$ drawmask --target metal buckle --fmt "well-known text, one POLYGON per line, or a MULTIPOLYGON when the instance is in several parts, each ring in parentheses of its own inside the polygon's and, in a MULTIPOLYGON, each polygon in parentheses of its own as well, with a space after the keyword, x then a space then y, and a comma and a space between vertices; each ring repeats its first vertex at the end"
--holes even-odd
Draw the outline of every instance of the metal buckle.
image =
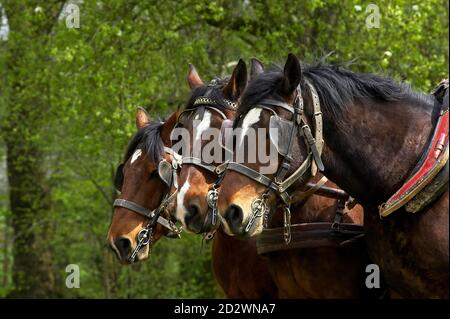
POLYGON ((214 185, 213 187, 207 194, 207 203, 210 208, 211 208, 212 212, 211 221, 212 225, 216 225, 218 219, 217 216, 217 205, 218 195, 218 190, 214 185))
POLYGON ((144 228, 146 229, 143 229, 139 232, 137 237, 139 242, 141 242, 144 246, 148 244, 150 240, 150 236, 148 236, 149 230, 149 229, 144 228))
POLYGON ((266 193, 260 198, 258 198, 253 201, 251 205, 251 214, 252 214, 249 221, 246 226, 245 231, 246 232, 248 232, 255 222, 257 218, 261 217, 265 214, 268 209, 266 202, 267 195, 266 193))
POLYGON ((213 239, 217 230, 217 229, 214 230, 209 232, 205 234, 204 239, 207 241, 209 241, 213 239))
POLYGON ((137 236, 138 241, 138 245, 137 245, 129 259, 130 262, 134 262, 135 259, 141 248, 147 245, 151 242, 152 231, 153 227, 146 227, 139 232, 137 236))
POLYGON ((218 197, 218 189, 213 187, 207 194, 207 201, 208 205, 210 208, 214 208, 216 205, 218 197))
POLYGON ((340 228, 340 223, 338 222, 333 222, 331 226, 332 230, 336 232, 339 232, 340 228))

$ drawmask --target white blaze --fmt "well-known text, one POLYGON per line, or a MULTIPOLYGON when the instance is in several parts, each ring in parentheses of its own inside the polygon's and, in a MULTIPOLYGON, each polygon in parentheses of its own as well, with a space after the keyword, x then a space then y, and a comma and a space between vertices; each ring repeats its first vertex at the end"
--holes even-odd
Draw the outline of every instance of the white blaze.
POLYGON ((196 128, 196 133, 194 141, 200 141, 201 136, 204 131, 210 127, 211 121, 211 112, 205 110, 203 118, 196 128))
MULTIPOLYGON (((177 201, 176 218, 186 227, 184 217, 187 211, 184 205, 184 198, 190 187, 190 172, 188 172, 187 178, 182 186, 179 190, 177 194, 177 201)), ((206 110, 205 111, 202 120, 195 126, 194 131, 195 134, 193 142, 195 149, 196 142, 201 142, 201 138, 204 131, 210 128, 211 123, 211 119, 212 113, 206 110)), ((197 114, 194 119, 195 120, 199 119, 199 115, 197 114)))
POLYGON ((131 163, 132 165, 134 161, 142 155, 142 151, 141 149, 137 149, 133 154, 131 159, 131 163))
POLYGON ((188 172, 188 175, 185 182, 181 188, 179 190, 177 194, 177 203, 176 216, 177 220, 181 221, 183 225, 185 224, 184 217, 186 210, 184 206, 184 198, 186 194, 190 187, 189 179, 190 175, 190 172, 188 172))
POLYGON ((246 115, 242 123, 242 129, 243 129, 241 134, 240 143, 242 143, 245 136, 249 128, 260 121, 260 117, 262 110, 262 108, 252 108, 246 115))

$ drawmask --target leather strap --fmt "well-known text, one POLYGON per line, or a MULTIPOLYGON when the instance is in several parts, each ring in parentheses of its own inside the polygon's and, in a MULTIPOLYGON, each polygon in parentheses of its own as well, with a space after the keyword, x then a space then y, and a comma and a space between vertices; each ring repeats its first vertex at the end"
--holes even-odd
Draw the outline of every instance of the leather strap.
MULTIPOLYGON (((311 93, 313 104, 314 115, 315 142, 317 149, 319 159, 323 149, 324 142, 323 135, 323 124, 322 113, 320 109, 320 100, 317 92, 313 85, 308 81, 306 81, 311 93)), ((311 166, 311 170, 312 176, 315 176, 318 170, 317 164, 314 161, 311 166)))
POLYGON ((226 115, 219 109, 215 107, 209 106, 205 107, 210 110, 213 110, 219 114, 224 120, 228 119, 226 115))
POLYGON ((312 154, 310 153, 302 164, 302 165, 298 167, 294 173, 293 173, 279 185, 279 190, 280 192, 284 192, 304 175, 310 166, 312 154))
POLYGON ((321 247, 341 247, 353 243, 361 243, 365 233, 363 225, 345 223, 341 223, 338 231, 332 228, 333 223, 325 222, 319 222, 317 223, 311 223, 295 224, 291 225, 291 240, 289 244, 286 244, 283 237, 284 231, 284 227, 266 229, 257 237, 257 250, 258 254, 264 254, 276 251, 304 248, 321 247))
POLYGON ((263 99, 258 102, 262 107, 269 105, 272 106, 276 106, 284 108, 286 110, 291 113, 294 113, 295 111, 294 107, 293 107, 288 104, 284 102, 272 99, 263 99))
POLYGON ((218 166, 221 168, 225 167, 226 170, 230 170, 235 171, 242 174, 259 183, 269 188, 272 183, 272 180, 264 175, 246 166, 236 162, 230 162, 223 166, 218 166))
POLYGON ((154 210, 151 211, 148 209, 133 202, 123 199, 116 199, 113 204, 114 207, 122 207, 127 209, 144 216, 145 217, 150 219, 154 217, 155 213, 154 214, 154 210))
POLYGON ((295 195, 292 196, 291 204, 296 204, 301 202, 315 193, 328 181, 328 177, 322 176, 322 178, 315 184, 311 184, 307 185, 308 187, 306 191, 298 192, 300 194, 294 193, 295 195))
MULTIPOLYGON (((141 215, 151 220, 155 217, 157 208, 156 210, 150 210, 133 202, 123 199, 116 199, 113 204, 114 207, 122 207, 132 211, 141 215)), ((164 227, 178 234, 178 236, 180 232, 178 228, 174 227, 171 222, 170 222, 165 218, 161 216, 158 216, 156 222, 160 224, 164 227)))
POLYGON ((201 160, 197 158, 193 157, 183 157, 182 162, 184 164, 190 164, 195 165, 207 170, 212 173, 215 174, 216 174, 216 166, 209 164, 205 163, 201 160))

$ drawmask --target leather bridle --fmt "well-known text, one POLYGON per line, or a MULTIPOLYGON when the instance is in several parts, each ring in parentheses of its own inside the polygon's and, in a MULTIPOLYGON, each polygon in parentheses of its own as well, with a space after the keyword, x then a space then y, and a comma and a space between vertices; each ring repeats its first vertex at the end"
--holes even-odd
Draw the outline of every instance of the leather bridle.
POLYGON ((266 202, 270 192, 273 192, 282 199, 284 207, 284 223, 287 230, 285 235, 288 242, 290 239, 289 227, 290 223, 290 211, 291 197, 287 190, 295 183, 304 179, 305 175, 310 168, 313 177, 318 170, 323 172, 324 168, 321 158, 321 154, 323 145, 322 122, 322 116, 318 94, 312 84, 306 81, 312 97, 314 114, 313 118, 315 130, 314 137, 304 115, 304 103, 300 84, 297 88, 297 95, 292 106, 284 102, 272 99, 263 99, 255 106, 271 112, 276 116, 278 116, 273 107, 280 107, 292 114, 292 124, 287 142, 287 150, 277 171, 274 180, 261 173, 245 165, 235 162, 230 161, 218 166, 216 171, 220 176, 227 170, 233 171, 237 172, 266 187, 260 198, 255 199, 251 205, 251 216, 244 230, 248 232, 254 223, 256 218, 263 217, 266 228, 269 208, 266 202), (295 171, 286 178, 287 173, 290 171, 292 160, 292 149, 294 138, 297 133, 301 134, 305 140, 308 150, 306 158, 295 171))
MULTIPOLYGON (((173 175, 168 184, 165 180, 167 189, 159 206, 155 209, 151 210, 131 201, 124 199, 116 199, 113 204, 114 207, 121 207, 143 216, 148 219, 148 221, 145 227, 138 232, 137 239, 138 243, 128 260, 133 263, 141 248, 152 243, 153 231, 157 223, 166 228, 170 231, 172 236, 179 238, 182 231, 182 229, 177 227, 171 219, 166 210, 167 206, 176 194, 178 189, 176 170, 180 165, 181 157, 171 149, 167 147, 163 147, 165 152, 170 155, 171 159, 172 173, 173 175), (174 192, 170 193, 172 187, 176 188, 174 192), (162 216, 163 213, 167 213, 168 218, 162 216)), ((158 165, 158 170, 161 178, 161 169, 162 163, 167 163, 165 159, 161 159, 158 165)))
MULTIPOLYGON (((235 112, 237 108, 237 103, 231 101, 223 98, 218 101, 212 98, 201 96, 196 99, 193 104, 193 108, 187 109, 180 113, 180 118, 183 113, 195 111, 202 106, 206 110, 210 110, 220 115, 223 120, 228 120, 228 118, 220 108, 224 108, 230 111, 235 112)), ((219 183, 216 181, 208 192, 206 198, 209 209, 208 216, 210 216, 212 226, 217 226, 220 220, 219 217, 217 205, 218 197, 218 187, 215 186, 219 183)), ((218 180, 221 180, 221 174, 218 174, 217 165, 205 163, 202 159, 192 156, 187 156, 182 158, 182 164, 190 164, 201 168, 218 177, 218 180)), ((211 239, 215 232, 215 230, 206 234, 206 239, 211 239)))

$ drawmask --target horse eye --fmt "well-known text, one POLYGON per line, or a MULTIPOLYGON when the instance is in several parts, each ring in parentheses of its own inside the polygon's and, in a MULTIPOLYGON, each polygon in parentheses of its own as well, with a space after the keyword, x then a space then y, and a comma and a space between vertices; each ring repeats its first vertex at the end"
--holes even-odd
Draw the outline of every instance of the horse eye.
POLYGON ((156 170, 155 170, 150 173, 149 174, 149 179, 156 177, 158 175, 158 171, 156 170))

